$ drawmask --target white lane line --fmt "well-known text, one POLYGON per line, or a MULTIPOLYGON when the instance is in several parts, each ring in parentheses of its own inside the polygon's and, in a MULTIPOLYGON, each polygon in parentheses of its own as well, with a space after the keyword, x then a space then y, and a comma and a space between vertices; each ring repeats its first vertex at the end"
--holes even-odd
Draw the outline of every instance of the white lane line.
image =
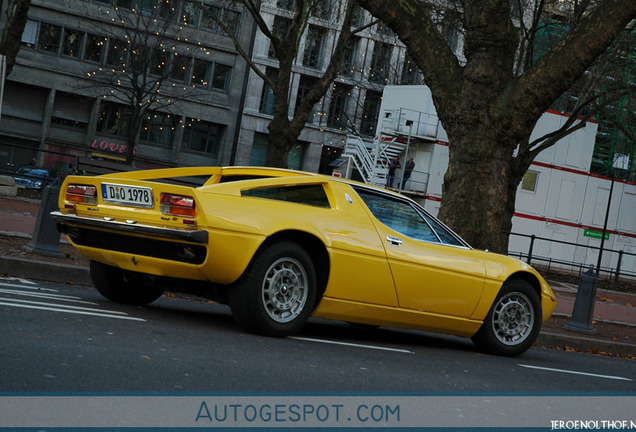
POLYGON ((2 300, 15 303, 20 303, 38 305, 48 306, 61 308, 75 310, 80 310, 100 312, 108 313, 118 315, 127 315, 126 313, 119 311, 113 311, 101 309, 74 306, 45 302, 29 301, 31 300, 14 299, 0 298, 2 300))
POLYGON ((0 280, 9 281, 15 281, 20 282, 24 284, 37 285, 35 282, 25 279, 21 278, 11 277, 0 277, 0 280))
POLYGON ((54 289, 41 287, 36 284, 33 284, 30 286, 20 284, 6 283, 0 282, 0 286, 3 286, 11 288, 20 288, 30 290, 44 291, 55 292, 59 292, 58 290, 54 289))
POLYGON ((330 344, 347 346, 371 349, 380 350, 413 354, 413 352, 407 350, 376 346, 359 344, 334 341, 328 340, 309 338, 291 336, 290 339, 330 344))
POLYGON ((120 319, 137 321, 141 321, 145 322, 145 319, 133 317, 117 315, 114 313, 120 313, 122 312, 97 313, 86 311, 70 309, 68 306, 62 306, 61 308, 49 307, 45 307, 33 305, 26 304, 12 303, 5 303, 0 301, 0 305, 15 307, 25 308, 30 309, 43 310, 66 313, 95 316, 111 318, 116 319, 120 319))
POLYGON ((608 379, 630 381, 634 381, 628 378, 616 376, 595 374, 575 371, 543 367, 520 364, 518 365, 525 368, 540 370, 563 373, 588 376, 608 379))
POLYGON ((0 293, 4 294, 15 295, 26 297, 32 297, 46 299, 54 300, 65 301, 73 303, 79 303, 86 304, 97 305, 98 303, 86 301, 82 300, 80 297, 60 295, 44 293, 39 293, 27 292, 18 290, 0 289, 0 293))

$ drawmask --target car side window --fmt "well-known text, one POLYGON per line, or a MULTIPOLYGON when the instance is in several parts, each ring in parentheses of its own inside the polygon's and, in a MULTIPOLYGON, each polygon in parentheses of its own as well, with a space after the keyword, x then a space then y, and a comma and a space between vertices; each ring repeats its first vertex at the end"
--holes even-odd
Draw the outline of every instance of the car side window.
POLYGON ((385 225, 398 232, 406 236, 423 241, 439 243, 440 241, 429 225, 424 219, 420 213, 407 202, 382 196, 359 189, 356 191, 376 218, 385 225))
POLYGON ((262 198, 282 201, 326 208, 331 208, 328 198, 322 185, 301 185, 298 186, 268 187, 244 190, 241 192, 242 196, 262 198))
POLYGON ((457 246, 466 247, 466 245, 462 242, 450 232, 437 220, 426 214, 423 214, 423 216, 429 224, 434 229, 441 241, 445 244, 457 246))

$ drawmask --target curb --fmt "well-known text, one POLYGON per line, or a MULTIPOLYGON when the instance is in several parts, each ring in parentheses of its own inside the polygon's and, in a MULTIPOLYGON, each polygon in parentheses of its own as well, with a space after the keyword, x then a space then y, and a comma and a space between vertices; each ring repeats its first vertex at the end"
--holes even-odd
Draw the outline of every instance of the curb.
POLYGON ((92 282, 89 269, 86 267, 66 265, 18 258, 0 257, 0 274, 5 274, 9 276, 48 281, 53 282, 87 286, 91 286, 92 282))
POLYGON ((540 332, 539 336, 534 346, 544 346, 548 348, 555 347, 561 348, 572 347, 579 351, 605 352, 615 355, 632 356, 636 356, 636 345, 617 342, 610 342, 597 339, 578 336, 573 336, 544 332, 540 332))

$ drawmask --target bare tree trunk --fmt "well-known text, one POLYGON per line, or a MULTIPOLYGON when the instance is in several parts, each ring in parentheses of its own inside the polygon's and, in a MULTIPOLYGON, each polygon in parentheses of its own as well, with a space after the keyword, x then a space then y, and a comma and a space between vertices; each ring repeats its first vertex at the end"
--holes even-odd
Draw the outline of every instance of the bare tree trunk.
POLYGON ((0 54, 6 55, 6 76, 10 74, 15 64, 16 57, 20 48, 21 39, 27 20, 28 11, 30 6, 31 0, 9 0, 7 7, 7 18, 5 26, 2 32, 0 43, 0 54))
POLYGON ((138 112, 132 112, 127 137, 126 160, 126 164, 132 165, 137 145, 139 139, 140 131, 142 124, 143 114, 138 112))
POLYGON ((436 109, 449 138, 449 167, 444 179, 440 217, 475 247, 505 253, 508 245, 508 232, 511 228, 517 186, 532 160, 526 147, 517 158, 512 155, 516 147, 527 142, 537 121, 545 110, 580 77, 636 15, 636 3, 632 0, 604 0, 574 28, 561 45, 551 51, 520 77, 513 73, 518 37, 510 17, 509 0, 486 0, 463 2, 463 28, 465 32, 465 64, 460 64, 455 55, 448 47, 433 22, 428 11, 419 0, 357 0, 360 4, 389 25, 406 45, 410 54, 424 74, 427 85, 431 88, 436 109))

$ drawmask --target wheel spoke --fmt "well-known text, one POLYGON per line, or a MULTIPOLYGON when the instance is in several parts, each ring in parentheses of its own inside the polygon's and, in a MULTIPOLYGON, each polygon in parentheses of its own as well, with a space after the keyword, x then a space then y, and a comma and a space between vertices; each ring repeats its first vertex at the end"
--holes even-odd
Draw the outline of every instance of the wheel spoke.
POLYGON ((291 321, 302 312, 307 300, 308 294, 308 279, 304 268, 299 262, 292 258, 286 257, 278 260, 270 266, 263 281, 262 290, 262 298, 263 304, 268 315, 274 320, 282 323, 291 321))
POLYGON ((500 342, 507 345, 515 345, 520 343, 528 337, 532 330, 535 318, 534 314, 534 310, 530 301, 525 295, 516 292, 507 294, 498 301, 494 308, 492 324, 495 335, 500 342))

